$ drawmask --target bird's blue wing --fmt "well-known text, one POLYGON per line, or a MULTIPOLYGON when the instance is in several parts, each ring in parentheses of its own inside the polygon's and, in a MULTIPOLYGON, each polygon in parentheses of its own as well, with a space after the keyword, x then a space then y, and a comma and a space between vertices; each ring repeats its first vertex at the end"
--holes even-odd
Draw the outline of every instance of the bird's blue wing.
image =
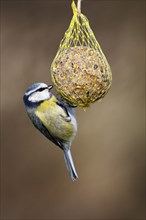
POLYGON ((74 115, 74 110, 71 105, 67 102, 61 97, 59 96, 57 100, 57 103, 56 104, 60 106, 64 111, 66 113, 66 117, 63 116, 64 120, 69 121, 67 122, 71 122, 71 119, 70 114, 74 116, 75 114, 74 115))

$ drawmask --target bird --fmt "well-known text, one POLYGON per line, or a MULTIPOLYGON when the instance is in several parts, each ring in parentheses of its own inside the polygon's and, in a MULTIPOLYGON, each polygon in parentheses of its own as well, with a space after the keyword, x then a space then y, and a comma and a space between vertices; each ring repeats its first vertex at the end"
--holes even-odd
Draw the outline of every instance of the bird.
POLYGON ((78 176, 76 171, 72 157, 71 150, 71 145, 76 135, 77 131, 77 122, 74 109, 71 105, 60 96, 57 97, 50 92, 54 85, 48 85, 44 83, 40 82, 39 83, 35 83, 30 86, 26 91, 23 97, 24 104, 28 115, 34 126, 46 137, 61 149, 63 149, 65 162, 70 176, 73 181, 77 180, 78 176))

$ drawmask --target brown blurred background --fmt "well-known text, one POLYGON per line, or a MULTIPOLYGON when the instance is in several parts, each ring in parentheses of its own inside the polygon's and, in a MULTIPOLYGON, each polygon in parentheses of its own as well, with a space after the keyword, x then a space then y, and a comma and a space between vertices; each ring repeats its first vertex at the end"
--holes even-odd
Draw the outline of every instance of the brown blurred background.
POLYGON ((109 1, 83 0, 82 5, 82 11, 88 18, 92 28, 111 66, 113 74, 113 83, 110 91, 104 99, 91 105, 85 113, 80 107, 76 111, 78 122, 78 133, 73 144, 72 152, 79 178, 76 182, 71 182, 66 169, 62 151, 45 138, 33 127, 26 114, 23 103, 22 97, 28 86, 35 82, 44 82, 51 83, 49 69, 65 31, 68 27, 72 16, 72 11, 70 6, 71 0, 58 0, 43 1, 33 0, 31 1, 2 1, 1 8, 1 80, 1 102, 2 112, 1 135, 2 149, 1 147, 2 171, 1 183, 2 187, 2 219, 84 219, 125 219, 137 220, 144 219, 145 201, 144 162, 145 158, 144 151, 144 142, 145 138, 144 127, 144 110, 145 38, 145 1, 109 1))

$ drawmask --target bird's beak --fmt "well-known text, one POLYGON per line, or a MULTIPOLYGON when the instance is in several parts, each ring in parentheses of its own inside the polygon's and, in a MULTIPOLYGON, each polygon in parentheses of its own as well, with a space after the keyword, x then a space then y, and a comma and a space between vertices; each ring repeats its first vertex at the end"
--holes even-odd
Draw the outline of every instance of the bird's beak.
POLYGON ((48 89, 51 90, 53 87, 53 85, 48 85, 48 89))

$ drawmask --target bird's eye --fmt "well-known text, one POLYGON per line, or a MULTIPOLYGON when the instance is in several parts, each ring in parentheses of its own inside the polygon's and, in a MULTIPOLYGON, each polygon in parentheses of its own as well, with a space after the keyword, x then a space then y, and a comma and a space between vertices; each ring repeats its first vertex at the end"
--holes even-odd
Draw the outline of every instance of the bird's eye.
POLYGON ((39 88, 40 89, 36 90, 40 92, 44 90, 44 88, 39 88))

